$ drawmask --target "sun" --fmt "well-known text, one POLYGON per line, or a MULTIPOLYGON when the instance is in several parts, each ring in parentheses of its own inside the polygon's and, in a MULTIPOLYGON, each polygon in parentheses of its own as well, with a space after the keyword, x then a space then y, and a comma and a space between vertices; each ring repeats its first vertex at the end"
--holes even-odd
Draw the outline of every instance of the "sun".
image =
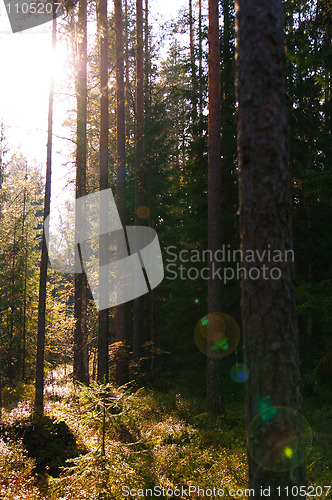
POLYGON ((2 70, 2 75, 0 81, 0 118, 17 138, 21 137, 23 144, 26 138, 25 136, 35 130, 46 130, 47 124, 48 102, 51 76, 54 72, 56 84, 62 79, 66 78, 68 63, 67 44, 58 39, 56 50, 52 51, 51 30, 50 22, 41 29, 33 29, 14 34, 1 34, 0 39, 0 62, 2 70))

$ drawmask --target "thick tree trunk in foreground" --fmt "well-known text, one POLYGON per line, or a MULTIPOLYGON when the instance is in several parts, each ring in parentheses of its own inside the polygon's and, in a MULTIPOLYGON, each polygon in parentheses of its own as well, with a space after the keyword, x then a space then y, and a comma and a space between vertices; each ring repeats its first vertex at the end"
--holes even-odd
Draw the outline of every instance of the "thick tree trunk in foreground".
MULTIPOLYGON (((100 47, 100 82, 101 88, 100 111, 100 190, 108 189, 108 38, 107 15, 107 0, 99 0, 99 25, 100 47)), ((108 320, 109 310, 107 309, 99 311, 98 359, 98 371, 97 378, 100 383, 108 382, 109 377, 108 368, 108 320)), ((103 261, 103 249, 100 244, 100 261, 103 261)), ((100 207, 100 218, 104 218, 103 207, 100 207)))
MULTIPOLYGON (((220 130, 220 56, 218 0, 209 0, 209 29, 208 33, 209 47, 209 63, 208 86, 209 97, 208 106, 209 110, 208 127, 208 247, 214 256, 217 250, 221 248, 221 173, 220 130)), ((220 415, 223 411, 223 406, 221 388, 220 359, 208 357, 207 364, 207 410, 211 413, 220 415)), ((212 273, 214 259, 210 259, 209 268, 208 295, 208 313, 221 312, 221 282, 217 277, 213 278, 212 273)))
MULTIPOLYGON (((144 205, 144 167, 143 163, 144 159, 144 84, 144 64, 143 41, 143 11, 142 0, 137 0, 136 3, 136 91, 136 136, 135 140, 136 144, 135 187, 135 225, 142 225, 142 220, 138 215, 137 209, 144 205)), ((142 296, 134 300, 134 314, 133 337, 133 359, 138 362, 142 355, 143 333, 144 297, 142 296)))
MULTIPOLYGON (((86 0, 80 0, 79 4, 78 19, 78 26, 77 30, 78 34, 76 68, 77 120, 77 139, 76 162, 76 199, 86 195, 86 175, 87 153, 86 131, 87 119, 87 5, 86 0)), ((87 321, 87 281, 85 273, 75 274, 75 298, 74 309, 75 319, 74 342, 74 361, 73 374, 74 380, 87 384, 89 383, 89 369, 86 319, 87 321)), ((82 227, 78 229, 82 232, 82 227)))
MULTIPOLYGON (((48 252, 45 237, 45 231, 43 228, 42 247, 40 266, 39 292, 38 313, 37 348, 36 371, 35 390, 34 413, 38 416, 42 416, 44 412, 44 366, 46 323, 46 294, 47 282, 48 252)), ((52 146, 53 116, 54 88, 54 74, 52 74, 50 86, 48 112, 48 128, 47 151, 46 174, 44 210, 44 221, 49 215, 50 211, 51 189, 52 146)), ((56 47, 56 14, 54 8, 53 15, 52 38, 52 47, 54 52, 56 47)))
MULTIPOLYGON (((123 227, 126 225, 126 185, 125 181, 126 177, 125 152, 125 115, 124 92, 124 69, 123 46, 123 25, 122 0, 114 0, 115 25, 116 63, 116 86, 117 102, 116 109, 117 131, 117 190, 116 194, 118 211, 123 227)), ((116 383, 122 385, 127 382, 129 378, 128 367, 128 356, 126 350, 126 304, 117 305, 116 312, 116 341, 121 343, 121 348, 118 348, 116 364, 116 383)))
MULTIPOLYGON (((239 107, 238 136, 238 147, 240 170, 240 223, 242 252, 251 250, 262 252, 268 249, 285 251, 292 248, 290 178, 287 162, 287 130, 283 12, 281 0, 239 0, 237 16, 237 88, 239 107)), ((249 486, 255 489, 255 497, 261 498, 260 488, 271 488, 270 499, 280 498, 275 488, 295 485, 300 486, 305 484, 304 466, 289 469, 299 462, 303 451, 301 436, 301 418, 295 410, 299 410, 299 366, 296 312, 292 262, 271 262, 267 257, 261 262, 243 262, 244 273, 252 272, 253 278, 242 276, 242 310, 245 360, 249 369, 246 402, 247 431, 249 435, 249 486), (271 268, 278 268, 273 274, 274 278, 265 279, 252 268, 264 266, 268 276, 271 268)), ((299 494, 291 498, 300 498, 299 494)))

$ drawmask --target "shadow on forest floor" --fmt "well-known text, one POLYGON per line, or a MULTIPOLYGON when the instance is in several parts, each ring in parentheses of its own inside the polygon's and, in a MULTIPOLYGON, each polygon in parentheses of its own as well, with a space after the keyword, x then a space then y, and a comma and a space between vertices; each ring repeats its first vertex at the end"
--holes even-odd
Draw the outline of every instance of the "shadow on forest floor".
MULTIPOLYGON (((31 423, 27 417, 29 405, 21 404, 21 416, 18 411, 19 405, 10 412, 4 412, 3 418, 5 427, 14 430, 21 440, 0 439, 0 498, 5 500, 15 498, 60 500, 71 499, 121 499, 129 489, 137 490, 157 487, 168 489, 195 487, 208 488, 215 486, 224 490, 224 498, 231 498, 228 491, 233 488, 244 492, 247 486, 246 443, 243 408, 243 390, 226 388, 226 396, 230 402, 224 417, 214 417, 205 412, 203 399, 180 395, 178 380, 176 393, 170 386, 167 393, 151 389, 116 388, 112 385, 99 386, 93 382, 89 388, 72 384, 69 373, 60 367, 48 377, 46 389, 45 426, 34 430, 34 436, 28 444, 26 439, 31 429, 31 423), (54 462, 42 462, 44 453, 54 458, 54 462), (34 478, 33 473, 44 470, 46 474, 34 478)), ((332 410, 328 403, 318 406, 308 397, 305 406, 313 432, 313 443, 307 458, 308 482, 315 485, 331 484, 332 463, 330 446, 331 442, 330 422, 332 410)), ((232 498, 247 498, 242 493, 232 498)), ((192 494, 191 498, 201 498, 196 494, 192 494)), ((153 495, 148 498, 159 498, 153 495)))

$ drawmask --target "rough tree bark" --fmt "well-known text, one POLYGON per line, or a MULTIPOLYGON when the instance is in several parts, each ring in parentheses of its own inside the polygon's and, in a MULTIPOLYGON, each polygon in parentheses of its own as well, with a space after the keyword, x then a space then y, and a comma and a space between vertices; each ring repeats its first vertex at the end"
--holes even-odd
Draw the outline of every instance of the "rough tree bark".
MULTIPOLYGON (((209 95, 208 106, 209 111, 208 124, 208 247, 214 257, 217 250, 221 248, 221 162, 220 139, 220 53, 218 0, 209 0, 209 26, 208 37, 209 45, 208 74, 208 91, 209 95)), ((207 364, 207 410, 213 414, 221 414, 223 410, 223 405, 221 389, 220 359, 208 357, 207 364)), ((213 277, 213 268, 216 264, 213 257, 209 264, 208 297, 208 313, 221 312, 221 282, 217 277, 213 277)))
MULTIPOLYGON (((87 155, 87 136, 86 132, 87 120, 87 4, 86 0, 80 0, 78 13, 77 36, 76 78, 77 116, 77 138, 76 161, 76 199, 86 195, 86 177, 87 155)), ((75 274, 75 286, 74 309, 75 319, 74 342, 74 355, 73 378, 78 381, 87 384, 89 383, 89 369, 87 335, 87 281, 85 273, 75 274)))
MULTIPOLYGON (((222 135, 221 139, 222 161, 221 165, 222 171, 222 213, 228 214, 222 222, 222 237, 223 241, 235 248, 239 246, 236 214, 238 207, 238 193, 236 164, 236 131, 235 116, 234 57, 232 43, 234 32, 233 16, 231 9, 233 4, 231 0, 222 0, 223 24, 221 55, 222 62, 221 67, 221 125, 222 135)), ((223 305, 227 310, 227 303, 223 305)))
MULTIPOLYGON (((138 215, 137 209, 144 205, 144 111, 144 64, 143 41, 143 9, 142 0, 136 0, 136 133, 135 144, 136 148, 135 183, 135 225, 142 225, 142 220, 138 215)), ((134 313, 133 336, 133 359, 138 362, 142 354, 143 337, 144 297, 142 296, 134 300, 134 313)))
MULTIPOLYGON (((125 141, 126 137, 125 128, 124 78, 123 32, 123 23, 122 0, 114 0, 115 28, 116 68, 116 122, 117 126, 116 139, 117 151, 116 156, 117 178, 117 187, 116 191, 117 207, 123 228, 126 226, 126 188, 125 141)), ((126 346, 127 341, 126 334, 126 304, 117 305, 116 312, 116 338, 117 342, 121 342, 121 348, 118 349, 116 363, 116 383, 121 386, 127 382, 129 378, 128 367, 128 358, 126 346)))
MULTIPOLYGON (((107 0, 99 0, 99 26, 100 48, 100 84, 101 88, 100 111, 100 190, 108 189, 108 33, 107 10, 107 0)), ((108 382, 109 377, 108 368, 108 323, 109 309, 99 311, 98 359, 98 369, 97 378, 100 383, 108 382)), ((104 248, 101 244, 99 249, 100 255, 100 261, 103 261, 103 252, 104 248)), ((100 218, 106 217, 103 212, 103 207, 100 207, 100 218)))
MULTIPOLYGON (((237 95, 239 104, 238 125, 238 149, 240 172, 240 220, 241 246, 244 253, 250 250, 262 252, 268 248, 284 251, 292 248, 290 176, 287 160, 287 132, 285 66, 282 0, 238 0, 237 18, 237 95)), ((249 443, 254 443, 259 455, 270 459, 279 449, 278 435, 294 436, 293 444, 287 446, 288 459, 301 455, 301 418, 293 418, 300 406, 299 379, 298 337, 293 279, 293 263, 285 259, 281 262, 270 262, 267 257, 259 265, 265 265, 268 273, 274 266, 280 270, 274 274, 278 279, 265 279, 261 276, 254 280, 245 275, 250 269, 258 266, 258 262, 243 262, 244 272, 242 279, 242 311, 245 361, 248 366, 250 375, 247 383, 246 400, 246 423, 249 434, 249 443), (256 417, 260 410, 271 407, 268 414, 256 417), (261 419, 259 425, 251 426, 255 417, 261 419), (279 406, 290 408, 289 410, 279 410, 279 406)), ((262 467, 253 458, 253 453, 248 453, 249 471, 249 486, 255 489, 255 497, 261 498, 261 488, 271 488, 270 499, 280 498, 276 490, 277 487, 305 485, 305 474, 303 465, 281 472, 282 457, 277 457, 272 471, 262 467)), ((291 498, 301 498, 298 493, 291 498)))

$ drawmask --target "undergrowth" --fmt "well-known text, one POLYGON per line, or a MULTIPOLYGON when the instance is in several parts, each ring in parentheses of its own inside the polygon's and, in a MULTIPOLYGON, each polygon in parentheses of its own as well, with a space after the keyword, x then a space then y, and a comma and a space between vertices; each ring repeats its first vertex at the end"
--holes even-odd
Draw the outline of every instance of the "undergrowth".
MULTIPOLYGON (((1 500, 28 499, 42 498, 46 500, 100 500, 123 499, 128 488, 136 490, 136 498, 159 498, 152 495, 146 496, 138 490, 152 489, 156 486, 167 489, 187 489, 191 486, 198 486, 203 489, 216 487, 225 489, 223 498, 244 499, 246 495, 231 496, 227 493, 231 489, 243 491, 247 488, 247 471, 244 417, 239 398, 235 397, 224 417, 215 417, 205 413, 203 405, 199 400, 173 392, 163 393, 156 390, 143 388, 136 390, 129 386, 117 388, 110 384, 103 386, 94 383, 87 387, 71 384, 69 375, 59 368, 52 375, 52 383, 46 387, 47 399, 46 412, 54 422, 65 422, 75 437, 78 449, 85 451, 66 462, 56 478, 48 472, 42 476, 35 476, 36 459, 29 458, 21 441, 0 441, 1 451, 0 474, 1 500)), ((313 434, 313 444, 307 460, 308 480, 313 485, 331 484, 331 455, 329 449, 328 423, 332 412, 322 408, 314 408, 309 404, 313 434)), ((19 417, 17 408, 21 407, 25 419, 30 406, 22 403, 10 412, 3 412, 2 421, 12 425, 19 417)), ((191 498, 195 499, 204 497, 194 493, 191 498)))

